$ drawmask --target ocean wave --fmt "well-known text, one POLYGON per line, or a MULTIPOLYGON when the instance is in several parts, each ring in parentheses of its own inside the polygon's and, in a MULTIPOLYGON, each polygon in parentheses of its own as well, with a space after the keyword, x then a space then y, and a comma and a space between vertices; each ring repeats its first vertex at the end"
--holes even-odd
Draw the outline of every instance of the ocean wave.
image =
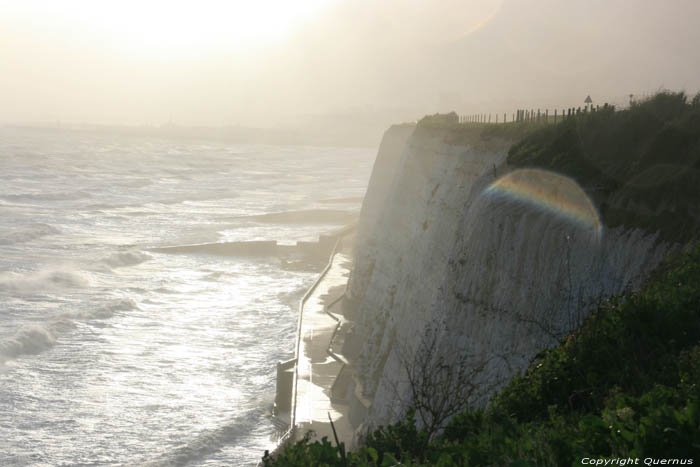
POLYGON ((136 303, 128 299, 121 299, 108 302, 102 306, 88 310, 60 312, 44 323, 35 323, 22 326, 13 336, 0 341, 0 364, 4 364, 6 361, 15 359, 23 355, 35 355, 43 352, 53 347, 57 342, 57 338, 64 329, 73 328, 76 320, 99 320, 111 318, 117 312, 138 309, 136 303))
POLYGON ((222 272, 211 272, 202 277, 201 280, 213 282, 217 282, 224 273, 222 272))
POLYGON ((66 319, 71 320, 98 320, 110 318, 120 311, 128 311, 137 310, 138 308, 137 304, 132 299, 121 299, 117 300, 111 301, 99 307, 92 309, 77 311, 70 311, 59 313, 56 318, 56 320, 62 320, 66 319))
POLYGON ((8 245, 27 242, 44 236, 60 234, 60 231, 50 225, 41 223, 37 223, 35 224, 30 224, 17 229, 5 235, 0 237, 0 245, 8 245))
POLYGON ((93 197, 89 192, 82 190, 76 190, 78 191, 46 193, 21 193, 0 195, 0 199, 3 199, 7 201, 20 202, 49 201, 67 201, 78 200, 93 197))
POLYGON ((209 430, 205 430, 183 445, 163 454, 158 458, 145 464, 150 467, 183 466, 205 460, 225 447, 234 444, 242 438, 249 435, 257 426, 263 413, 264 408, 256 408, 244 413, 225 425, 209 430))
POLYGON ((61 269, 49 268, 32 273, 22 274, 12 272, 4 273, 0 273, 0 292, 7 292, 23 294, 34 293, 54 290, 60 288, 82 288, 91 286, 89 277, 82 273, 71 269, 61 269))
POLYGON ((319 223, 323 224, 327 223, 334 224, 345 224, 356 220, 359 214, 357 211, 340 210, 332 209, 309 209, 311 210, 288 211, 240 217, 235 219, 242 219, 251 220, 264 223, 291 224, 314 224, 319 223))
POLYGON ((38 354, 52 347, 56 343, 56 338, 51 329, 40 325, 28 325, 23 327, 10 338, 0 341, 0 363, 16 358, 21 355, 26 354, 38 354))
MULTIPOLYGON (((218 201, 235 199, 240 195, 228 192, 226 193, 212 193, 190 194, 179 197, 154 199, 145 200, 141 203, 96 203, 85 206, 86 209, 97 211, 106 211, 114 209, 139 209, 138 213, 152 213, 156 213, 160 212, 158 206, 172 206, 180 204, 210 201, 218 201)), ((131 212, 125 214, 134 215, 131 212)))
POLYGON ((125 251, 123 252, 118 252, 100 260, 100 262, 112 268, 117 268, 138 265, 153 258, 145 253, 138 251, 125 251))

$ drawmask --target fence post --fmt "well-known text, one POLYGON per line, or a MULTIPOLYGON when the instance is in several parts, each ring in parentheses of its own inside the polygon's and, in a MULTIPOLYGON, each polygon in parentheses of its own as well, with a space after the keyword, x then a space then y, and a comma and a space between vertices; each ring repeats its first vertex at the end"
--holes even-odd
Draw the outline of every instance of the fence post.
POLYGON ((554 109, 554 122, 556 125, 557 121, 557 109, 554 109))

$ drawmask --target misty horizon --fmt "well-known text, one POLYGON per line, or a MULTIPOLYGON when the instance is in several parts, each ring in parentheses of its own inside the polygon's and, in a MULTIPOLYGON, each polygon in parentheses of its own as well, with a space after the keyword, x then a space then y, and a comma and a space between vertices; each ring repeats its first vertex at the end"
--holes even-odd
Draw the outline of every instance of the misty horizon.
POLYGON ((360 121, 378 120, 377 125, 412 120, 438 111, 511 113, 518 107, 552 108, 581 105, 588 94, 598 103, 627 104, 629 95, 649 95, 660 89, 684 90, 691 94, 700 90, 700 56, 695 49, 700 33, 693 23, 700 15, 700 5, 693 1, 660 2, 605 2, 540 0, 537 4, 506 0, 419 2, 353 2, 316 0, 291 7, 283 2, 267 1, 258 6, 212 1, 196 5, 187 2, 138 4, 134 1, 100 7, 81 0, 56 4, 46 2, 0 3, 1 60, 6 71, 0 79, 0 124, 42 123, 128 125, 238 126, 264 128, 312 127, 317 121, 342 115, 360 121))

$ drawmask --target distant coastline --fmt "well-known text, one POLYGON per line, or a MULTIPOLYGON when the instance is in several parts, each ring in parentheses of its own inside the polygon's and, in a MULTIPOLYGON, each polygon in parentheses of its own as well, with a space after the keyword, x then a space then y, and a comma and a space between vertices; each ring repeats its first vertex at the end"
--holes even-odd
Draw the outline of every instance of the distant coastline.
POLYGON ((373 117, 349 115, 312 118, 288 125, 264 127, 258 127, 235 125, 183 125, 173 122, 158 124, 126 125, 112 125, 106 124, 53 122, 48 121, 40 122, 6 123, 0 124, 0 128, 52 132, 65 132, 119 136, 153 137, 180 140, 204 140, 228 142, 242 144, 296 145, 303 146, 368 147, 376 148, 380 143, 384 130, 396 118, 373 117))

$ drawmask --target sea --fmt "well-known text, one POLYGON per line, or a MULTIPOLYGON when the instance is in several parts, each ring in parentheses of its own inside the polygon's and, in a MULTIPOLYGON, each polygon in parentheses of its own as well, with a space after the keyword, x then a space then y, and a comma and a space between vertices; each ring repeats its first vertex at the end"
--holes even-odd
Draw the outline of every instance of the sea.
POLYGON ((170 247, 273 239, 282 244, 318 240, 319 234, 334 231, 358 213, 377 149, 258 145, 55 130, 0 127, 0 466, 186 466, 253 466, 274 442, 279 431, 272 417, 277 362, 292 358, 299 299, 321 269, 312 261, 289 261, 276 255, 217 255, 185 249, 166 251, 170 247))

